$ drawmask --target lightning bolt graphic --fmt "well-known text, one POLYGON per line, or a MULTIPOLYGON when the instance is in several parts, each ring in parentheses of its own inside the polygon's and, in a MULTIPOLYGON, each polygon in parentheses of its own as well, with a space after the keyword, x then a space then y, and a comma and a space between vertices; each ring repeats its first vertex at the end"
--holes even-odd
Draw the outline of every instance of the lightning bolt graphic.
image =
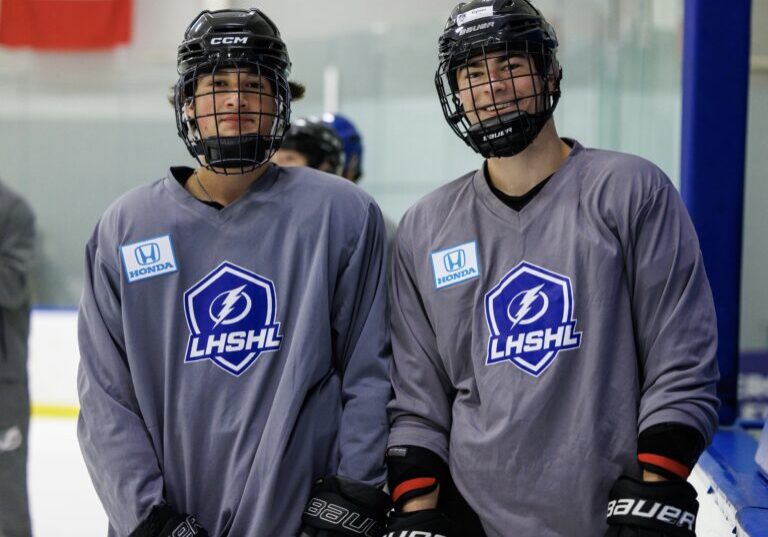
POLYGON ((519 322, 525 318, 525 316, 530 310, 533 303, 536 299, 541 289, 543 288, 544 284, 542 284, 534 288, 528 290, 522 298, 520 307, 512 322, 512 328, 514 328, 519 322))
POLYGON ((222 308, 213 328, 216 328, 220 323, 226 319, 228 315, 233 309, 241 293, 246 286, 245 284, 240 287, 232 290, 228 292, 226 297, 223 301, 222 308))

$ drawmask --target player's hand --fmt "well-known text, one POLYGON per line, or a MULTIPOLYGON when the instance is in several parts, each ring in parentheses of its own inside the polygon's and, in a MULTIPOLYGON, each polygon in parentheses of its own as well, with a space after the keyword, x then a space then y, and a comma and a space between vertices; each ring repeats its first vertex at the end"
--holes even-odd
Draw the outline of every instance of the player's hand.
POLYGON ((612 487, 609 497, 607 520, 609 528, 604 537, 695 537, 695 526, 698 509, 697 494, 694 488, 686 481, 658 481, 652 482, 642 481, 623 475, 612 487))
POLYGON ((340 476, 317 479, 302 517, 303 524, 298 537, 343 537, 347 536, 358 537, 362 536, 378 537, 383 534, 386 521, 386 514, 390 507, 389 496, 380 489, 340 476))
POLYGON ((182 535, 186 537, 208 537, 206 530, 199 524, 194 516, 183 513, 178 513, 167 505, 153 507, 146 519, 128 536, 131 537, 176 537, 182 535))
POLYGON ((411 535, 410 532, 421 537, 459 537, 452 530, 450 521, 443 512, 437 509, 425 509, 425 510, 409 512, 391 512, 385 537, 399 537, 402 535, 411 535))

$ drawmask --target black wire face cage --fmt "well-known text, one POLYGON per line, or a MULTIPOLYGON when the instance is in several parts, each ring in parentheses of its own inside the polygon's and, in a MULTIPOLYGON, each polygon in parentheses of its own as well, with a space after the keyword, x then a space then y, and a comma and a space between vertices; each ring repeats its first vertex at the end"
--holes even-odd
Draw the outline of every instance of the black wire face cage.
POLYGON ((553 50, 541 43, 532 41, 512 42, 491 41, 487 44, 477 44, 463 51, 441 55, 441 61, 435 76, 435 82, 444 115, 454 132, 471 147, 485 158, 514 156, 530 145, 550 118, 559 100, 561 71, 553 50))
POLYGON ((289 124, 291 95, 288 82, 283 70, 249 59, 222 60, 215 56, 212 61, 201 63, 181 75, 175 87, 175 107, 178 132, 190 152, 200 165, 221 174, 230 175, 250 172, 267 162, 279 148, 289 124))

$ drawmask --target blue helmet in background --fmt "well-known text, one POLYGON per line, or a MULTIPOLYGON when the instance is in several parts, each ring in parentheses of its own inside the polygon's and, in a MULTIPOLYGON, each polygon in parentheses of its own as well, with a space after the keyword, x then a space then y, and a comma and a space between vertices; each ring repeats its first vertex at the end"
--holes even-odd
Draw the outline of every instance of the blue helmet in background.
POLYGON ((343 115, 327 113, 322 115, 322 120, 334 129, 336 133, 342 141, 344 153, 344 165, 342 175, 346 178, 356 183, 362 175, 362 163, 363 151, 362 138, 359 132, 353 123, 343 115))

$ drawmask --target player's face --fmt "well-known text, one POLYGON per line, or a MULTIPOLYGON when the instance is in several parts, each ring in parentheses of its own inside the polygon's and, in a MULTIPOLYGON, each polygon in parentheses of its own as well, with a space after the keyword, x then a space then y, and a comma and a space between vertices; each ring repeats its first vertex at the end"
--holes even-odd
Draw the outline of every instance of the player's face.
POLYGON ((202 138, 208 138, 217 136, 230 137, 245 134, 260 134, 265 135, 270 134, 277 108, 272 83, 266 78, 247 71, 229 70, 222 70, 212 74, 202 75, 197 79, 194 98, 187 106, 187 115, 195 118, 202 138))
POLYGON ((272 162, 283 167, 306 166, 308 165, 308 161, 305 155, 295 150, 289 149, 279 149, 272 158, 272 162))
POLYGON ((466 66, 458 69, 456 74, 459 97, 468 120, 472 125, 505 114, 521 111, 533 114, 537 109, 537 102, 540 98, 542 82, 536 71, 535 65, 526 55, 508 55, 504 50, 470 59, 466 66))

